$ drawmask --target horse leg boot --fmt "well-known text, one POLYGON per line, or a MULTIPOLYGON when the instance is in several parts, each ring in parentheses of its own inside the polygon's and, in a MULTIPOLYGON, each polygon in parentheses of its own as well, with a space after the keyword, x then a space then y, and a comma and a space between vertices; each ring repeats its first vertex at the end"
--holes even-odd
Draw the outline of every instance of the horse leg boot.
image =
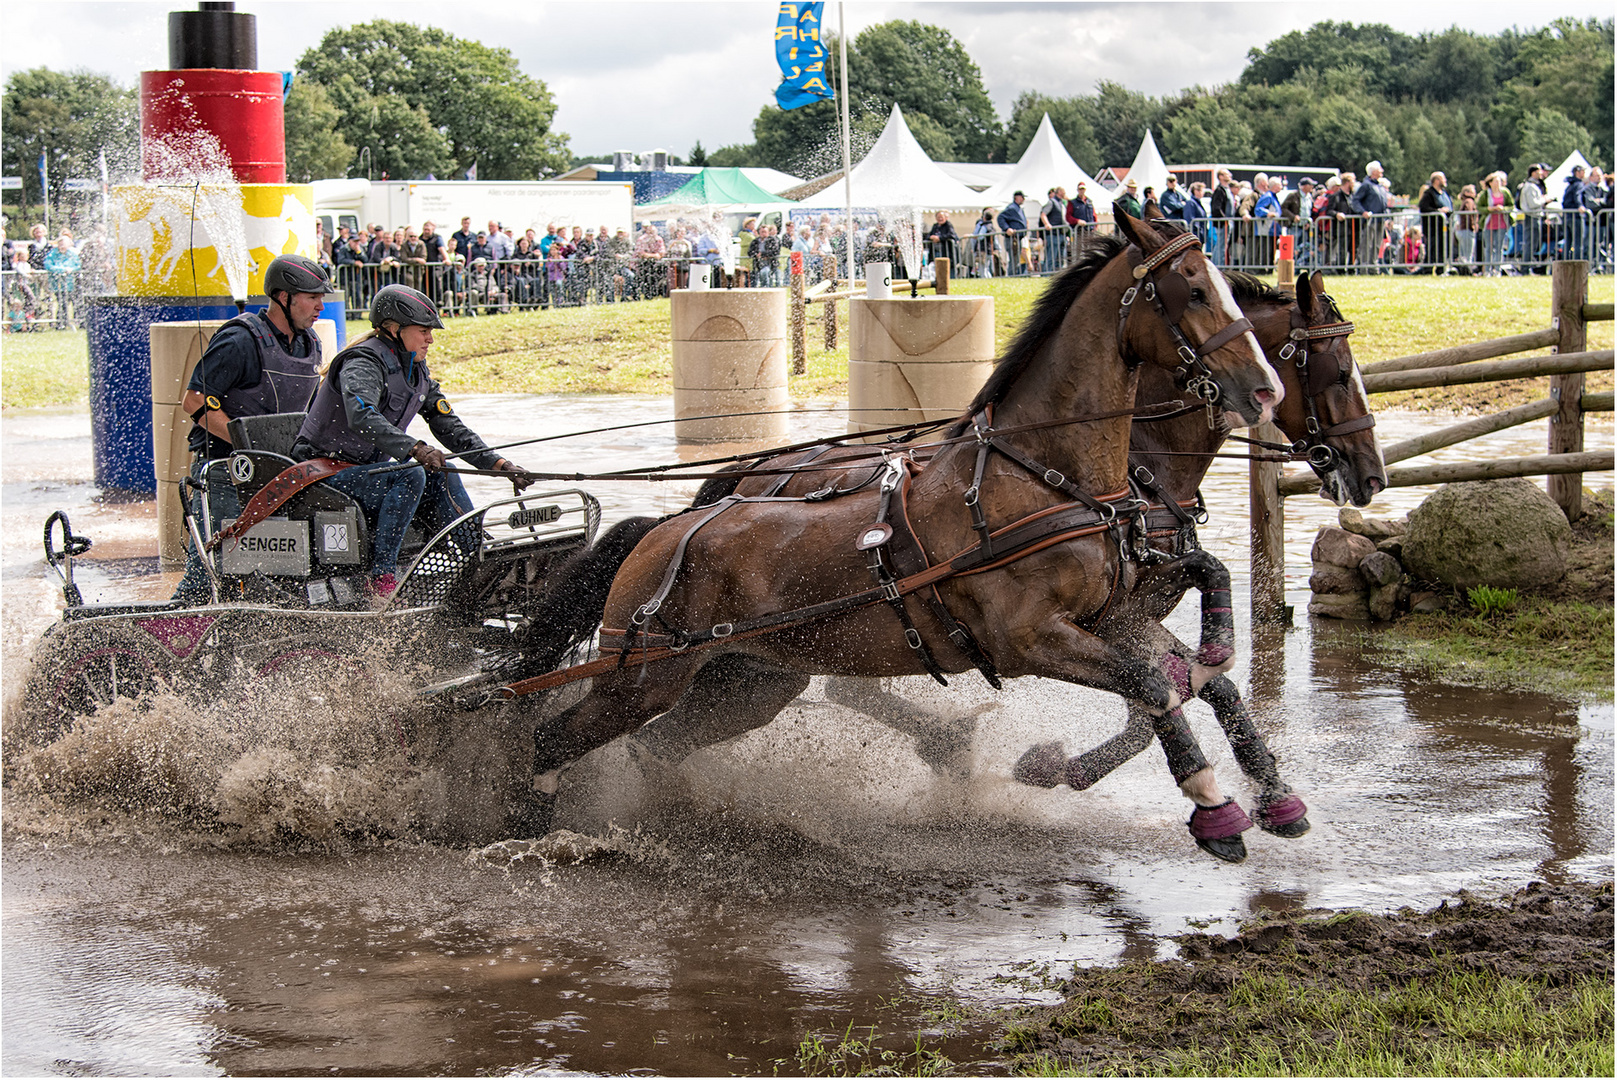
POLYGON ((1255 726, 1237 688, 1226 676, 1218 675, 1201 689, 1200 696, 1211 705, 1242 771, 1259 785, 1258 803, 1252 816, 1263 831, 1287 838, 1301 837, 1310 830, 1305 804, 1280 777, 1275 758, 1255 726))

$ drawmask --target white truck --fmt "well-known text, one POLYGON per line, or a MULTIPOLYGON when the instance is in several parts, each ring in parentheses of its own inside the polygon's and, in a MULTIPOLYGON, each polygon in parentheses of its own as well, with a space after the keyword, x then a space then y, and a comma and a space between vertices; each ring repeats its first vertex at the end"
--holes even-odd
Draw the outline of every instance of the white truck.
POLYGON ((490 220, 511 228, 518 238, 530 227, 542 236, 547 225, 580 226, 593 233, 604 224, 611 233, 620 228, 633 232, 633 189, 630 183, 607 182, 439 181, 368 181, 360 178, 313 181, 315 215, 323 224, 326 236, 336 237, 336 228, 344 224, 354 231, 377 223, 390 230, 407 226, 418 228, 429 219, 445 237, 459 228, 462 217, 470 217, 474 229, 485 229, 490 220))

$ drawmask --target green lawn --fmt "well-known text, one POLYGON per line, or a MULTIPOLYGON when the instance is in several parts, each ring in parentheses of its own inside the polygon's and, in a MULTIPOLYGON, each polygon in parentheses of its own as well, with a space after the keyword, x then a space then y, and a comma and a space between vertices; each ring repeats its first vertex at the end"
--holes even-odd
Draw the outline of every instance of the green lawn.
MULTIPOLYGON (((609 393, 658 393, 670 390, 671 351, 668 300, 452 320, 439 335, 432 354, 434 371, 448 392, 609 393)), ((1353 348, 1361 363, 1465 342, 1541 329, 1549 324, 1549 277, 1499 278, 1344 277, 1331 280, 1330 291, 1356 327, 1353 348)), ((84 331, 6 335, 0 345, 0 405, 6 408, 83 403, 88 390, 84 331)), ((807 373, 791 378, 791 393, 799 399, 845 396, 846 304, 838 304, 840 353, 825 350, 820 305, 809 314, 807 373)), ((955 294, 995 297, 998 343, 1003 347, 1027 313, 1043 284, 1042 279, 957 280, 955 294)), ((1460 393, 1411 392, 1377 399, 1393 406, 1461 407, 1475 400, 1488 404, 1514 399, 1510 388, 1460 393)), ((1591 278, 1591 300, 1612 301, 1612 277, 1591 278)), ((1591 326, 1591 348, 1611 348, 1612 323, 1591 326)), ((1591 388, 1610 389, 1612 376, 1604 372, 1590 378, 1591 388)), ((1520 400, 1542 395, 1540 390, 1522 390, 1520 400)), ((349 323, 351 335, 365 327, 349 323)))

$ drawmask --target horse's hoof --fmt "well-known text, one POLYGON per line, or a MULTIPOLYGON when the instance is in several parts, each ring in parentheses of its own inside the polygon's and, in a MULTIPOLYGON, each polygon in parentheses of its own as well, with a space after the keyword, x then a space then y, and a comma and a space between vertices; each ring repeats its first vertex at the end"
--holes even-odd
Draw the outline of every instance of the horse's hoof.
POLYGON ((1252 821, 1232 798, 1214 807, 1196 806, 1188 822, 1188 827, 1198 846, 1224 861, 1238 863, 1244 861, 1248 852, 1239 834, 1252 827, 1252 821))
POLYGON ((1199 847, 1223 861, 1234 864, 1239 864, 1247 858, 1247 850, 1243 840, 1238 835, 1232 838, 1218 840, 1197 838, 1196 842, 1199 847))
POLYGON ((1067 768, 1067 759, 1062 742, 1053 741, 1035 745, 1023 754, 1013 767, 1012 776, 1018 782, 1025 785, 1049 789, 1057 786, 1065 779, 1067 768))
POLYGON ((1269 833, 1285 838, 1297 838, 1306 834, 1311 827, 1306 817, 1307 808, 1301 799, 1293 793, 1271 802, 1260 802, 1254 810, 1253 817, 1259 827, 1269 833))

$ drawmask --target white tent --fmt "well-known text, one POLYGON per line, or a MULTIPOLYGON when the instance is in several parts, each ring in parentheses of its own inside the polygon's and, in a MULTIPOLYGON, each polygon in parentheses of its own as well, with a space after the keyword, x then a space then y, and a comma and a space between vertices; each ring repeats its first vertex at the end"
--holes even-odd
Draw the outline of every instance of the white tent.
POLYGON ((1581 152, 1574 150, 1565 161, 1546 178, 1547 193, 1550 197, 1559 200, 1574 167, 1581 166, 1587 171, 1589 163, 1581 152))
MULTIPOLYGON (((922 210, 974 210, 986 205, 978 193, 948 176, 920 147, 895 104, 886 127, 867 155, 851 172, 852 206, 856 209, 912 207, 922 210)), ((799 201, 798 209, 836 209, 845 206, 845 185, 840 178, 821 191, 799 201)))
MULTIPOLYGON (((1008 176, 984 191, 981 196, 983 204, 999 206, 1009 203, 1015 191, 1024 191, 1029 207, 1042 205, 1050 188, 1058 186, 1065 188, 1069 198, 1075 195, 1078 183, 1082 182, 1098 216, 1111 211, 1112 195, 1078 165, 1065 148, 1046 113, 1043 117, 1034 137, 1008 176)), ((1028 215, 1031 224, 1035 221, 1036 211, 1028 215)))
POLYGON ((1147 128, 1136 156, 1125 178, 1123 192, 1114 192, 1114 196, 1126 192, 1126 184, 1132 180, 1138 183, 1136 195, 1143 204, 1146 187, 1151 187, 1158 198, 1165 188, 1169 171, 1159 151, 1149 128, 1147 128))

